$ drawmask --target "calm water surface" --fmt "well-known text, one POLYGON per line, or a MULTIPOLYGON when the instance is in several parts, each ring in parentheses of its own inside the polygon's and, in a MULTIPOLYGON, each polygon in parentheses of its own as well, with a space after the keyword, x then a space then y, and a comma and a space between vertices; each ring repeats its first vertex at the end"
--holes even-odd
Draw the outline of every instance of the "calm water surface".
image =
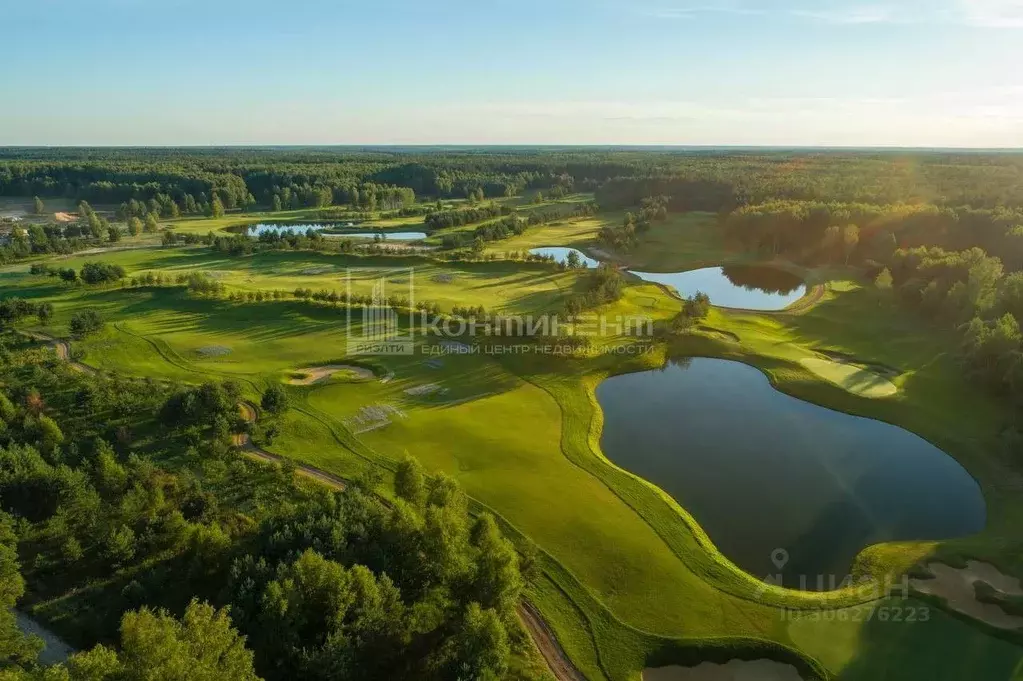
POLYGON ((594 268, 599 265, 599 261, 589 257, 577 249, 566 247, 541 247, 531 249, 529 252, 533 254, 553 257, 556 262, 561 263, 566 263, 568 258, 569 253, 574 252, 579 256, 581 262, 588 268, 594 268))
POLYGON ((805 283, 797 276, 781 269, 764 266, 747 266, 743 265, 708 268, 672 273, 631 272, 643 280, 670 286, 682 297, 691 296, 698 292, 706 293, 714 306, 759 310, 779 310, 787 307, 806 294, 805 283))
POLYGON ((781 574, 786 587, 820 589, 817 575, 835 575, 840 582, 860 549, 880 541, 949 538, 981 531, 985 521, 985 504, 977 483, 954 459, 913 433, 885 423, 841 413, 805 402, 775 390, 761 371, 741 363, 693 357, 688 363, 667 365, 664 369, 611 377, 595 391, 604 413, 603 450, 612 461, 661 487, 692 513, 721 551, 744 570, 758 577, 781 574), (771 559, 775 549, 784 549, 789 557, 780 570, 771 559))
MULTIPOLYGON (((304 233, 311 229, 317 232, 355 227, 355 223, 326 223, 288 224, 284 225, 267 223, 248 225, 248 233, 252 236, 258 236, 265 232, 276 231, 281 232, 304 233)), ((378 234, 382 235, 384 240, 391 241, 410 241, 426 239, 427 233, 419 231, 390 232, 373 231, 369 229, 356 232, 342 232, 332 231, 324 233, 324 237, 341 238, 356 238, 375 239, 378 234)))

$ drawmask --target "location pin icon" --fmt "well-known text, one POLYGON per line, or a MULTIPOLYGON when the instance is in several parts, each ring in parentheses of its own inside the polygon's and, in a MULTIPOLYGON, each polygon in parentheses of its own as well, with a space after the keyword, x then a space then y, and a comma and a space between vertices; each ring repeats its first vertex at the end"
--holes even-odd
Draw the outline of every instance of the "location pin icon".
POLYGON ((789 560, 789 555, 787 551, 781 547, 772 551, 771 558, 772 562, 778 570, 782 570, 789 560))

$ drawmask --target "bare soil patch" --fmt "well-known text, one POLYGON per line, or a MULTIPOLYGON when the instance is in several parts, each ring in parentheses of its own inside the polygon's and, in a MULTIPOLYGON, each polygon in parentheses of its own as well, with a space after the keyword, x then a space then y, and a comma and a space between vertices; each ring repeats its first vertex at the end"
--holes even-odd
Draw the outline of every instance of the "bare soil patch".
POLYGON ((978 602, 974 583, 979 581, 987 584, 1002 594, 1013 596, 1023 596, 1023 589, 1019 579, 1006 575, 990 564, 972 560, 967 562, 967 568, 957 569, 941 563, 929 563, 926 567, 935 577, 931 579, 910 579, 910 585, 917 591, 942 598, 950 608, 1000 629, 1015 630, 1023 627, 1023 617, 1008 614, 998 604, 978 602))

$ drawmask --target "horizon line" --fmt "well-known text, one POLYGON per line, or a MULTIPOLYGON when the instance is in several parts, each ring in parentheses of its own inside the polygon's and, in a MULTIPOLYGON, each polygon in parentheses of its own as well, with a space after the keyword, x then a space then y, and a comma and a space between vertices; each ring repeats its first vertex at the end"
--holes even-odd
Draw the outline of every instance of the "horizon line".
POLYGON ((269 143, 225 143, 221 144, 154 144, 150 145, 130 144, 82 144, 78 145, 14 144, 0 144, 0 153, 7 150, 63 150, 124 149, 207 150, 230 149, 280 150, 297 149, 341 149, 350 150, 373 149, 592 149, 615 150, 774 150, 778 151, 799 150, 888 151, 958 151, 1023 153, 1023 146, 987 147, 963 146, 841 145, 769 144, 648 144, 604 143, 582 144, 564 143, 364 143, 360 144, 340 143, 277 144, 269 143))

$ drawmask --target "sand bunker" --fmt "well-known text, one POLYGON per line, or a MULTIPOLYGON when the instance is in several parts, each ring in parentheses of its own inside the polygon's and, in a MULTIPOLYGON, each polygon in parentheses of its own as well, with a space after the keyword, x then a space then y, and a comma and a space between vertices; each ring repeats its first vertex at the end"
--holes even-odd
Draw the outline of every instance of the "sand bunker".
POLYGON ((218 345, 199 347, 195 352, 205 357, 216 357, 228 355, 232 352, 230 347, 218 345))
POLYGON ((666 667, 644 669, 642 676, 643 681, 803 681, 801 677, 794 666, 764 659, 749 661, 735 659, 723 664, 705 662, 693 667, 670 666, 666 667))
POLYGON ((1003 574, 995 566, 977 561, 968 561, 966 569, 957 569, 941 563, 929 563, 926 568, 936 576, 932 579, 911 579, 910 583, 913 588, 922 593, 936 596, 945 600, 950 608, 998 628, 1012 630, 1023 627, 1023 617, 1009 615, 997 604, 983 603, 977 600, 974 582, 978 581, 986 583, 1001 593, 1012 596, 1023 596, 1020 580, 1003 574))
POLYGON ((851 393, 868 398, 879 398, 890 397, 898 392, 898 388, 891 381, 872 371, 850 364, 819 358, 804 358, 799 361, 802 365, 816 375, 842 388, 851 393))
POLYGON ((392 417, 403 418, 408 417, 405 413, 390 404, 376 404, 361 408, 356 415, 344 420, 345 426, 355 434, 360 434, 381 428, 390 424, 392 417))
POLYGON ((54 215, 54 219, 58 222, 65 223, 78 221, 78 215, 66 212, 56 212, 54 215))
POLYGON ((293 385, 311 385, 325 380, 337 373, 343 372, 350 374, 359 379, 372 379, 375 374, 369 369, 352 365, 325 365, 327 366, 313 367, 301 370, 301 376, 288 379, 287 383, 293 385))

